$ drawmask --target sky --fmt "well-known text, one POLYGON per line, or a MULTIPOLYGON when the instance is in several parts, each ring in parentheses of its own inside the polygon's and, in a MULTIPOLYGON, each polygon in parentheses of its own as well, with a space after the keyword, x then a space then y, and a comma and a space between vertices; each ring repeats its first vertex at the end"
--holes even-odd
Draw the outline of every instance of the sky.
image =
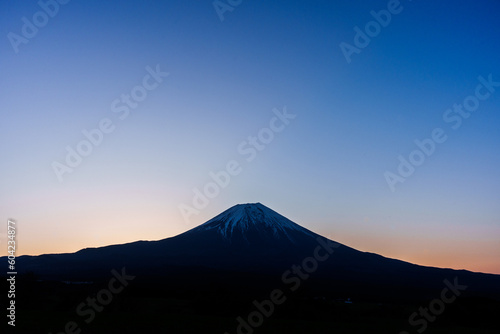
POLYGON ((0 177, 0 255, 7 255, 7 219, 16 220, 17 255, 72 252, 83 248, 171 237, 193 228, 235 204, 260 202, 306 228, 354 248, 423 265, 500 274, 500 130, 499 2, 494 0, 468 1, 298 1, 180 0, 158 1, 3 1, 0 5, 0 114, 2 167, 0 177))

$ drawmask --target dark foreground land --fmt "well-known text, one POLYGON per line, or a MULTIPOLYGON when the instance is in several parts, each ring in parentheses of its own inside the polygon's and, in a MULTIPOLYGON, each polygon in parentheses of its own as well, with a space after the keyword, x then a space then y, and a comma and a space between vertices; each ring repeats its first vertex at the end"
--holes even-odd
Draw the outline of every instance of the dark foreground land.
MULTIPOLYGON (((16 284, 16 328, 9 326, 9 332, 33 334, 44 333, 90 333, 246 333, 402 333, 460 333, 489 334, 500 333, 500 326, 497 320, 500 313, 500 304, 498 300, 475 296, 465 290, 452 302, 444 303, 444 310, 439 310, 441 297, 442 287, 431 291, 409 291, 399 290, 395 287, 365 286, 359 289, 345 281, 322 282, 311 279, 304 280, 294 292, 277 278, 243 274, 227 274, 222 277, 199 272, 194 275, 157 279, 137 276, 113 280, 113 274, 92 282, 67 282, 39 280, 33 275, 18 276, 16 284), (428 314, 432 322, 419 315, 415 316, 413 326, 409 322, 409 317, 421 307, 429 309, 431 303, 439 315, 428 314), (246 325, 242 325, 238 318, 245 319, 246 325)), ((7 291, 6 279, 2 277, 2 291, 7 291)), ((444 296, 451 300, 452 293, 444 296)))

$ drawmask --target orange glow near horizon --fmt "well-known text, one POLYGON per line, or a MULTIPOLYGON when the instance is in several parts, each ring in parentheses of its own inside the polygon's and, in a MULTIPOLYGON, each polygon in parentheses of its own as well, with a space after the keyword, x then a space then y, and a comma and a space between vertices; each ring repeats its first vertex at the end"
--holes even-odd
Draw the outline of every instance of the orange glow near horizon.
POLYGON ((347 235, 333 240, 361 251, 375 253, 386 257, 400 260, 424 266, 443 268, 449 268, 458 270, 462 269, 477 272, 496 274, 500 274, 500 264, 498 260, 500 249, 497 241, 493 240, 488 241, 480 240, 473 242, 468 241, 467 243, 453 240, 425 239, 417 239, 410 237, 386 237, 361 236, 347 235))
MULTIPOLYGON (((333 234, 328 231, 318 230, 317 233, 360 251, 375 253, 384 256, 424 266, 458 269, 487 273, 500 274, 500 266, 498 262, 499 246, 497 240, 492 237, 488 240, 482 239, 474 242, 446 239, 438 236, 425 239, 421 236, 417 237, 392 234, 355 233, 351 230, 341 230, 333 234)), ((149 221, 155 228, 150 227, 138 233, 137 228, 134 224, 126 225, 109 224, 105 227, 100 227, 96 229, 86 229, 76 230, 73 225, 71 234, 69 230, 61 231, 59 235, 44 236, 39 230, 18 240, 17 256, 26 255, 35 255, 55 253, 72 253, 84 248, 127 243, 142 240, 158 240, 174 236, 194 227, 194 225, 180 224, 170 225, 168 229, 157 216, 156 221, 150 217, 149 221)), ((6 249, 2 249, 1 257, 7 255, 6 249)))

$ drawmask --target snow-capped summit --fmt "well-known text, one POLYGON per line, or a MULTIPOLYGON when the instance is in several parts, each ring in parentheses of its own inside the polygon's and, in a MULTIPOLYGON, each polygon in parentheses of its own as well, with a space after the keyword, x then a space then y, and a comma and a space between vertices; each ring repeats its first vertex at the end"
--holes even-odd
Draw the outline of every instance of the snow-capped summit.
POLYGON ((260 203, 248 203, 235 205, 203 224, 187 232, 192 233, 206 231, 215 231, 226 240, 233 241, 236 239, 242 239, 247 243, 252 243, 252 241, 273 240, 287 240, 295 244, 299 236, 315 237, 316 234, 304 228, 260 203))

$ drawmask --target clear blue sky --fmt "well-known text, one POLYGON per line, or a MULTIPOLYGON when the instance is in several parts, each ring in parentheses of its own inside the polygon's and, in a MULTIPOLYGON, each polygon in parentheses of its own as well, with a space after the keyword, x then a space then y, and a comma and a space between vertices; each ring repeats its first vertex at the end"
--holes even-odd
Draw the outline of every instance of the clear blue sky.
MULTIPOLYGON (((475 95, 479 76, 500 83, 499 1, 402 1, 398 4, 392 1, 244 1, 219 16, 211 1, 75 1, 47 7, 53 16, 38 14, 42 9, 36 1, 5 1, 0 4, 1 135, 2 171, 0 181, 0 209, 2 220, 13 218, 18 221, 18 255, 76 251, 84 247, 170 237, 198 225, 236 203, 261 202, 307 228, 358 249, 422 264, 500 273, 500 157, 500 87, 479 88, 484 97, 467 119, 448 109, 475 95), (428 139, 435 128, 441 128, 446 138, 403 182, 395 182, 392 190, 386 179, 387 171, 397 175, 400 155, 407 160, 417 147, 414 141, 428 139), (183 205, 193 207, 194 191, 211 182, 210 172, 222 171, 231 160, 241 167, 222 190, 186 220, 180 210, 183 205), (86 138, 81 131, 95 129, 107 118, 112 127, 72 171, 57 177, 53 162, 66 165, 67 146, 74 150, 86 138), (340 46, 343 42, 355 47, 355 28, 376 27, 371 11, 388 10, 393 10, 390 22, 371 31, 370 41, 347 61, 340 46), (279 124, 280 132, 264 130, 283 109, 296 117, 279 124), (248 137, 260 134, 269 142, 248 162, 252 145, 248 137), (132 109, 122 98, 133 93, 141 99, 132 109), (157 81, 149 74, 158 69, 166 74, 157 81), (34 20, 40 25, 35 33, 25 24, 34 20)), ((5 241, 5 223, 0 230, 5 241)))

